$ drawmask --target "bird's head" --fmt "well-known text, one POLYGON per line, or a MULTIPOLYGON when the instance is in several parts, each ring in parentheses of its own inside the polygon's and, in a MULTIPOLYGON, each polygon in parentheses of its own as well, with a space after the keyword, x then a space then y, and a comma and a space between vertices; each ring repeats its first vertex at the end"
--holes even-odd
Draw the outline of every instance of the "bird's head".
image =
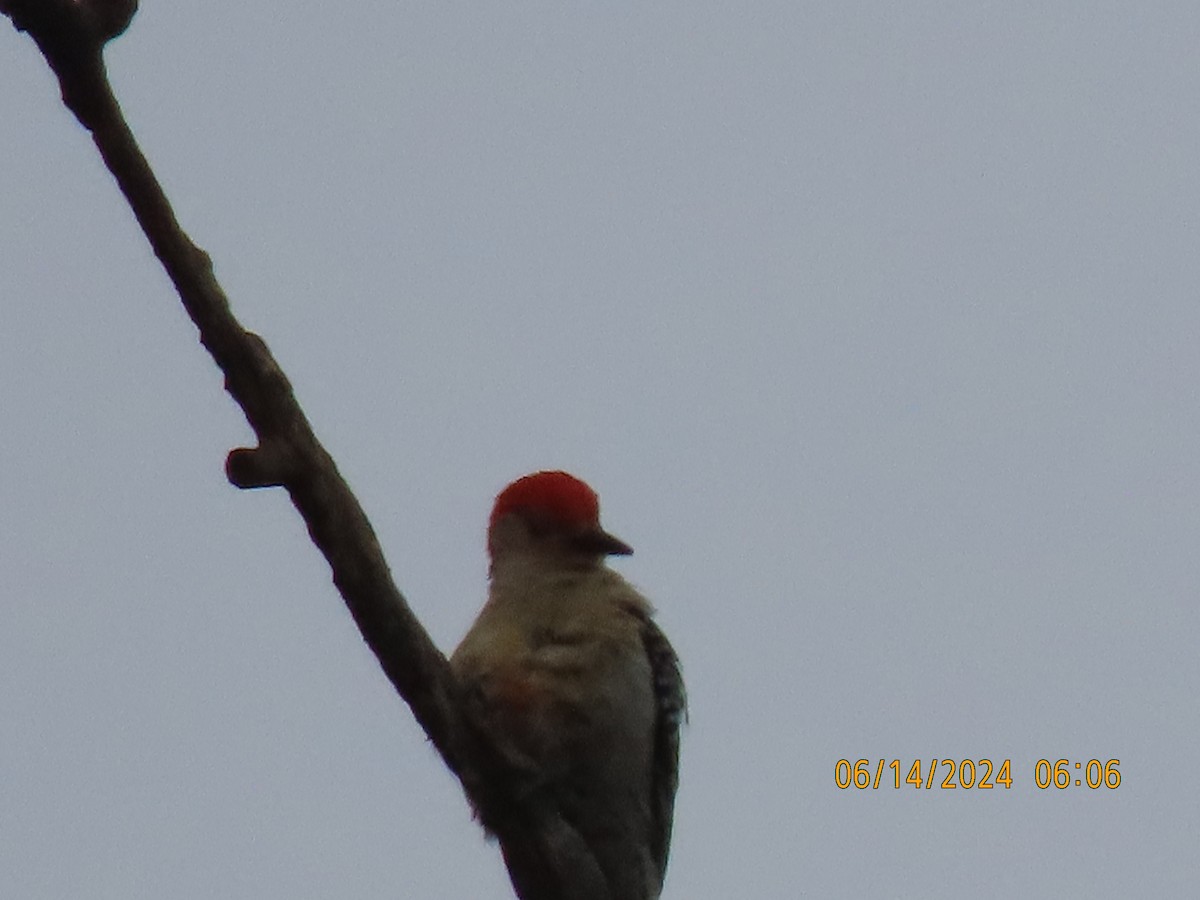
POLYGON ((541 471, 523 477, 511 483, 497 497, 488 523, 488 548, 492 563, 509 555, 528 554, 596 562, 608 555, 629 555, 634 551, 626 544, 600 527, 598 496, 586 483, 563 471, 541 471))

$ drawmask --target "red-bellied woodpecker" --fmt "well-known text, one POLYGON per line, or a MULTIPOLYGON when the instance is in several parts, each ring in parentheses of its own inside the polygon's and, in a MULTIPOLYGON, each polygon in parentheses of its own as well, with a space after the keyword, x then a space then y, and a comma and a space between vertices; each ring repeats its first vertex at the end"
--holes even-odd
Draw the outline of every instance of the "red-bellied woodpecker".
POLYGON ((653 608, 637 590, 604 563, 607 556, 632 554, 630 547, 600 527, 597 495, 585 483, 562 471, 543 471, 516 480, 497 496, 488 527, 490 595, 478 618, 450 659, 453 670, 482 707, 483 719, 500 748, 532 769, 537 786, 551 793, 565 821, 578 832, 594 855, 614 900, 652 900, 660 895, 667 862, 677 780, 680 727, 687 710, 679 662, 668 640, 652 620, 653 608))

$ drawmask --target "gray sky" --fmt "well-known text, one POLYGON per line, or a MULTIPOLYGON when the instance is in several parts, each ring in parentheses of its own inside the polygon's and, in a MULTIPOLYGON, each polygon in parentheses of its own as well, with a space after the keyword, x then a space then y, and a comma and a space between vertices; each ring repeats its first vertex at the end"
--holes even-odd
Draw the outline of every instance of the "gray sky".
MULTIPOLYGON (((599 489, 607 526, 638 549, 618 567, 653 598, 684 662, 691 700, 667 898, 1100 898, 1196 896, 1200 810, 1189 752, 1198 744, 1200 529, 1197 209, 1200 204, 1200 9, 1185 3, 444 3, 274 4, 148 2, 108 58, 126 112, 192 236, 208 250, 242 320, 265 335, 379 532, 399 583, 440 645, 453 647, 485 593, 484 522, 496 490, 540 467, 567 467, 599 489), (837 790, 838 759, 1012 759, 1011 790, 837 790), (1119 789, 1036 789, 1037 759, 1121 759, 1119 789)), ((365 648, 283 492, 236 492, 222 478, 223 456, 249 433, 87 138, 60 105, 50 75, 28 38, 0 29, 0 895, 15 898, 449 898, 509 896, 500 857, 365 648)))

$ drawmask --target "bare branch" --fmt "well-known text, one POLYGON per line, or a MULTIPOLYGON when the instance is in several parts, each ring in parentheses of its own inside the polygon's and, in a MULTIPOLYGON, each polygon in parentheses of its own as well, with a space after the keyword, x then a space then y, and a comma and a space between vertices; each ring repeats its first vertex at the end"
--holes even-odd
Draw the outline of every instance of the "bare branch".
POLYGON ((136 9, 137 0, 0 0, 0 11, 34 39, 59 80, 64 103, 90 133, 199 332, 200 340, 224 374, 226 389, 244 411, 259 446, 232 450, 225 465, 230 482, 241 488, 284 486, 330 566, 334 581, 370 649, 451 770, 456 773, 484 825, 499 838, 517 895, 526 900, 605 900, 610 894, 594 858, 579 834, 562 820, 554 804, 493 746, 467 705, 446 660, 417 620, 394 583, 370 523, 296 401, 290 383, 261 338, 243 328, 232 313, 206 253, 187 237, 126 123, 107 78, 102 53, 105 42, 125 31, 136 9))

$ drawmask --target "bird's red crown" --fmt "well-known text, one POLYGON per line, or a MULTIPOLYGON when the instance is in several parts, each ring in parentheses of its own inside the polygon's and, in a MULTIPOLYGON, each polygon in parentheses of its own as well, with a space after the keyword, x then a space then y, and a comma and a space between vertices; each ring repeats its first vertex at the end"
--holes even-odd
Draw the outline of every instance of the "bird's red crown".
POLYGON ((520 478, 510 484, 497 496, 489 522, 489 530, 503 515, 520 510, 536 511, 565 526, 597 525, 599 520, 599 503, 597 494, 584 482, 563 471, 541 471, 520 478))

